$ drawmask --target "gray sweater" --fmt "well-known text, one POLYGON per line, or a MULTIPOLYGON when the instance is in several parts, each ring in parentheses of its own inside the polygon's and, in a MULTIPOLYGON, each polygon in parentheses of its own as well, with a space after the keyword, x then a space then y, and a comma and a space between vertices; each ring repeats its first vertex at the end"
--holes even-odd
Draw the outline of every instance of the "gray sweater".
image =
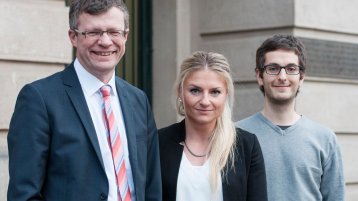
POLYGON ((249 117, 236 123, 236 126, 248 131, 257 135, 261 146, 265 162, 267 182, 268 194, 269 201, 344 201, 344 189, 345 185, 344 181, 342 160, 339 146, 335 134, 329 129, 302 116, 295 124, 284 130, 278 126, 273 124, 260 113, 257 113, 249 117))

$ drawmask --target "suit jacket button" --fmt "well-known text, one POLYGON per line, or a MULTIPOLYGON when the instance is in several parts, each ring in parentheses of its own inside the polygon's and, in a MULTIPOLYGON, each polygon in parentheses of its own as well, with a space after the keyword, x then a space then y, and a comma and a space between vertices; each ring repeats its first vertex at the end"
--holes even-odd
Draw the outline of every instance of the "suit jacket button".
POLYGON ((105 193, 101 193, 100 198, 102 200, 106 200, 107 199, 107 195, 105 193))

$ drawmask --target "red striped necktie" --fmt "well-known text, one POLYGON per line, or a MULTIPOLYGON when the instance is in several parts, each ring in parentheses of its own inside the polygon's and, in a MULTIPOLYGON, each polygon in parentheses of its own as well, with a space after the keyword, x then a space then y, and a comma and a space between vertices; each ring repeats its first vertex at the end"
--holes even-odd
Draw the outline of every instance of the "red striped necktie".
POLYGON ((103 106, 102 106, 104 121, 106 126, 107 132, 108 141, 111 149, 114 167, 115 169, 117 184, 120 201, 131 201, 131 196, 128 179, 127 177, 123 145, 119 132, 119 128, 115 119, 113 111, 111 105, 110 97, 111 87, 108 85, 103 85, 100 90, 102 94, 103 98, 103 106))

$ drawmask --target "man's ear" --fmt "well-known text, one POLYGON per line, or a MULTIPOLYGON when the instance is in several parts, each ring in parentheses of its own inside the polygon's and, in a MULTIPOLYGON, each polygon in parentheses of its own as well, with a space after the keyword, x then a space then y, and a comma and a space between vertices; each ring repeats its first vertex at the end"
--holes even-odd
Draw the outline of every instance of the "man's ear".
POLYGON ((125 41, 127 41, 129 33, 129 29, 126 29, 125 32, 125 36, 124 34, 125 41))
POLYGON ((260 75, 260 72, 258 68, 255 69, 255 74, 257 82, 258 82, 259 86, 263 86, 263 79, 260 75))
POLYGON ((68 35, 72 45, 77 48, 77 39, 78 41, 77 33, 74 31, 70 29, 69 28, 68 35))
POLYGON ((299 85, 300 87, 303 83, 305 77, 305 73, 301 72, 300 73, 300 78, 299 85))

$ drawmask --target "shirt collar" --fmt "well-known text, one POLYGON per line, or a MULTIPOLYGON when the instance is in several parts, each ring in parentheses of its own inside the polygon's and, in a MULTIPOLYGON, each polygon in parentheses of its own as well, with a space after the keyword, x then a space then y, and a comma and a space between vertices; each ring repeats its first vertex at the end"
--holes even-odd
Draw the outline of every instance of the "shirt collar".
POLYGON ((111 95, 117 96, 117 94, 115 82, 115 77, 114 72, 109 82, 106 84, 101 81, 93 75, 86 70, 76 58, 74 62, 74 67, 76 72, 79 79, 79 81, 84 92, 85 96, 91 96, 98 92, 99 92, 99 90, 103 85, 107 85, 111 86, 112 90, 111 91, 111 95))

